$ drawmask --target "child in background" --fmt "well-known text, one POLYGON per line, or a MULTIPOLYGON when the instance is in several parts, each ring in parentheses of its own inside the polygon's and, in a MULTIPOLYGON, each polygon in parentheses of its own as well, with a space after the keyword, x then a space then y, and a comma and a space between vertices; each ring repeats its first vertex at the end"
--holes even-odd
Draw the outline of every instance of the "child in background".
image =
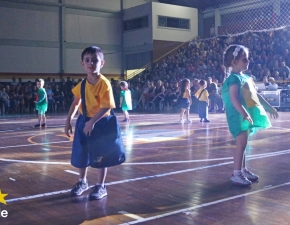
POLYGON ((224 54, 224 64, 227 70, 229 76, 224 82, 222 89, 222 96, 225 106, 225 108, 229 130, 236 140, 236 148, 234 152, 234 170, 231 179, 232 183, 236 185, 247 186, 251 185, 253 181, 257 181, 260 177, 253 173, 246 167, 245 156, 245 152, 248 142, 249 135, 254 134, 259 129, 263 129, 271 127, 271 124, 268 118, 266 111, 270 113, 271 117, 275 118, 279 117, 277 111, 262 98, 257 92, 253 81, 251 77, 242 72, 248 69, 249 62, 248 58, 249 56, 249 52, 247 48, 241 45, 231 45, 226 50, 224 54))
POLYGON ((124 119, 122 122, 128 122, 130 121, 129 116, 128 110, 132 110, 132 105, 131 92, 128 88, 128 83, 125 81, 121 81, 120 84, 121 91, 120 94, 120 107, 121 107, 125 118, 124 119))
POLYGON ((190 86, 190 82, 187 78, 183 79, 181 83, 180 92, 179 103, 181 108, 180 117, 180 123, 189 123, 193 122, 189 119, 189 112, 190 106, 192 103, 191 99, 190 86), (186 121, 183 120, 183 117, 185 113, 186 115, 186 121))
POLYGON ((36 109, 38 112, 38 124, 37 124, 33 127, 37 128, 41 126, 41 127, 45 127, 46 125, 46 118, 45 113, 47 110, 48 104, 47 95, 45 89, 43 88, 44 86, 44 80, 42 79, 38 79, 36 82, 36 87, 38 88, 38 92, 36 101, 34 101, 36 105, 36 109))
POLYGON ((208 116, 209 98, 209 94, 207 90, 206 91, 207 83, 205 80, 201 80, 199 81, 200 89, 196 92, 195 97, 197 98, 198 102, 198 112, 200 120, 200 122, 210 122, 210 120, 208 120, 208 116))

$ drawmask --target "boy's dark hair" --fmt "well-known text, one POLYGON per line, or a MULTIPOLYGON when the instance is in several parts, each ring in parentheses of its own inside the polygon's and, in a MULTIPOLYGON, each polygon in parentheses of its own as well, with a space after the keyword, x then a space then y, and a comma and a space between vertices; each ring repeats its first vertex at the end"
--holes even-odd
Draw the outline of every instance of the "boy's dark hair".
POLYGON ((205 80, 200 80, 199 82, 200 86, 204 86, 206 82, 205 80))
POLYGON ((83 61, 85 55, 88 54, 96 54, 100 57, 103 62, 104 58, 104 55, 102 51, 99 47, 95 46, 89 46, 91 47, 86 47, 88 48, 84 49, 81 55, 81 60, 83 61))

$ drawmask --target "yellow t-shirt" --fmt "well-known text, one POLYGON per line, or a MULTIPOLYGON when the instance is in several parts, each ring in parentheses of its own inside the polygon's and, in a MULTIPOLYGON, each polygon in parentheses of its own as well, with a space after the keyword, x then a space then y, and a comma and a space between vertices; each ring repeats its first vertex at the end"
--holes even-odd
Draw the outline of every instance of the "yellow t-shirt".
POLYGON ((183 94, 182 98, 189 98, 190 96, 190 90, 188 89, 187 88, 183 94))
MULTIPOLYGON (((115 108, 115 104, 113 94, 112 88, 110 83, 109 80, 102 75, 101 74, 98 83, 94 85, 90 84, 86 79, 85 91, 86 105, 87 115, 85 116, 92 117, 102 108, 115 108)), ((80 99, 81 99, 81 82, 80 82, 72 89, 72 94, 73 92, 74 96, 80 99)), ((82 105, 81 106, 80 104, 79 111, 82 115, 82 105)), ((107 116, 110 114, 110 111, 109 111, 104 115, 107 116)))
MULTIPOLYGON (((199 99, 199 101, 207 101, 209 94, 207 90, 205 89, 201 95, 199 99)), ((195 97, 198 98, 200 94, 203 89, 200 89, 196 92, 195 97)))

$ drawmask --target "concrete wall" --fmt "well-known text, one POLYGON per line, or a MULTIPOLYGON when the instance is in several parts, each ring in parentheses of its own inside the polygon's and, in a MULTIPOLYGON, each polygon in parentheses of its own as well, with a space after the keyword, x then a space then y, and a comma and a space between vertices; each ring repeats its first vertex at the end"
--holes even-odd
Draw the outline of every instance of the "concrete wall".
POLYGON ((83 73, 80 63, 80 54, 85 47, 92 45, 96 45, 102 48, 105 54, 106 63, 102 71, 105 74, 121 74, 121 47, 122 33, 121 29, 122 25, 120 10, 120 0, 112 0, 108 1, 98 0, 65 0, 62 5, 59 0, 36 0, 16 1, 12 2, 0 0, 0 80, 3 73, 59 73, 63 68, 65 73, 83 73))
POLYGON ((152 16, 153 38, 155 40, 172 41, 181 42, 185 42, 190 40, 198 35, 198 13, 197 9, 193 8, 186 7, 166 4, 160 3, 156 3, 152 2, 152 16), (179 18, 188 19, 190 20, 190 29, 188 30, 174 28, 164 27, 158 27, 158 16, 163 16, 179 18))

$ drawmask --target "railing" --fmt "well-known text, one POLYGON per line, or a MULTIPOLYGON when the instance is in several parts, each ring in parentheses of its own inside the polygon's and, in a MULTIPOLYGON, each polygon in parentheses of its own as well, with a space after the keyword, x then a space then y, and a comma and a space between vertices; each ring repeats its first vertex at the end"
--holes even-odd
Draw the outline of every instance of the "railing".
POLYGON ((127 80, 131 79, 140 73, 145 70, 152 65, 152 64, 157 62, 165 57, 169 54, 175 51, 179 48, 189 43, 198 37, 195 37, 189 40, 190 41, 185 42, 174 48, 165 54, 155 60, 154 61, 147 64, 141 68, 137 70, 133 73, 128 76, 127 74, 126 79, 127 80))

